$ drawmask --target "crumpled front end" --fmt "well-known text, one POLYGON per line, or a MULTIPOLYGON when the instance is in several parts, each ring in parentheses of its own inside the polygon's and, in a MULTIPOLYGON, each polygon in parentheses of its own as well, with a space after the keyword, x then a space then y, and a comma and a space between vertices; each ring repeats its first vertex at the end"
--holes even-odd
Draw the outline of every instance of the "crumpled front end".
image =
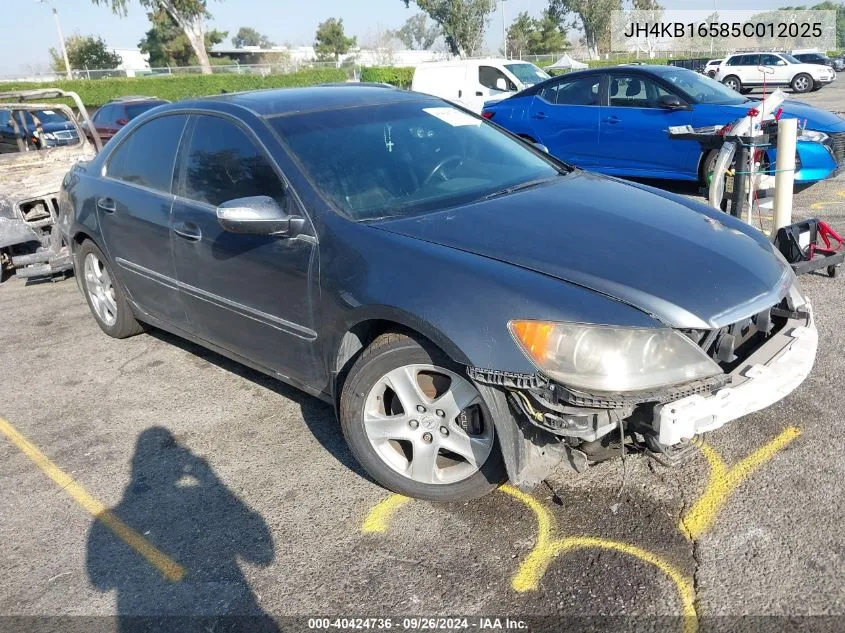
POLYGON ((517 484, 528 486, 536 483, 562 461, 580 470, 621 453, 620 437, 624 435, 629 446, 668 456, 697 435, 717 429, 729 422, 769 406, 786 396, 801 384, 810 372, 815 361, 818 339, 811 306, 793 284, 788 294, 775 305, 723 327, 706 330, 677 330, 696 344, 723 370, 720 374, 680 384, 636 392, 586 392, 557 382, 541 374, 515 374, 472 368, 468 372, 477 383, 494 387, 506 394, 513 416, 525 435, 542 448, 538 451, 523 450, 510 474, 517 484))

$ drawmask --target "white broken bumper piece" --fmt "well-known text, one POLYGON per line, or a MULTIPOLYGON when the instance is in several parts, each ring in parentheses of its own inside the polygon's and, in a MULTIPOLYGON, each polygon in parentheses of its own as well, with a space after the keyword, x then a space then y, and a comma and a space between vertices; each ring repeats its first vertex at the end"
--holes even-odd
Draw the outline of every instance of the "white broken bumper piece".
POLYGON ((654 413, 654 425, 659 432, 660 444, 673 445, 686 438, 691 438, 698 434, 719 428, 728 422, 765 408, 785 397, 801 384, 810 372, 814 363, 818 344, 818 333, 814 323, 811 306, 808 302, 802 309, 808 311, 809 317, 803 320, 792 319, 730 374, 732 379, 730 384, 708 396, 696 395, 656 406, 654 413))

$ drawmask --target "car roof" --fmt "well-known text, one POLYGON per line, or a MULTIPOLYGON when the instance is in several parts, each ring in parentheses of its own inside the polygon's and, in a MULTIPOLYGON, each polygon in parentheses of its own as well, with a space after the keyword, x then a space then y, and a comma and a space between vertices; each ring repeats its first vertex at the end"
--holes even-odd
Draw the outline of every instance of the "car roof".
POLYGON ((428 95, 397 89, 381 84, 335 84, 299 88, 271 89, 215 95, 199 99, 171 104, 175 108, 203 108, 213 104, 241 106, 259 116, 267 117, 317 111, 334 110, 355 107, 437 99, 428 95))

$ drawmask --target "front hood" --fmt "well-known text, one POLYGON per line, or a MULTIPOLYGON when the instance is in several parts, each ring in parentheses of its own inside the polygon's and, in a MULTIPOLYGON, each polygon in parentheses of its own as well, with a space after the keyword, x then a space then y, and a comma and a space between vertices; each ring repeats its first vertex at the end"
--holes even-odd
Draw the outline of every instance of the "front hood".
POLYGON ((429 215, 379 223, 378 228, 512 264, 583 286, 634 306, 677 328, 719 328, 768 308, 784 296, 794 277, 790 269, 775 255, 769 241, 758 231, 731 217, 683 197, 577 170, 555 183, 429 215))
MULTIPOLYGON (((783 116, 787 118, 795 118, 799 119, 800 126, 810 130, 815 130, 825 132, 838 132, 845 131, 845 119, 833 113, 802 102, 791 100, 785 100, 782 105, 784 111, 783 116)), ((750 101, 746 103, 736 105, 718 106, 731 109, 735 114, 735 118, 744 117, 749 109, 760 105, 760 101, 750 101)))

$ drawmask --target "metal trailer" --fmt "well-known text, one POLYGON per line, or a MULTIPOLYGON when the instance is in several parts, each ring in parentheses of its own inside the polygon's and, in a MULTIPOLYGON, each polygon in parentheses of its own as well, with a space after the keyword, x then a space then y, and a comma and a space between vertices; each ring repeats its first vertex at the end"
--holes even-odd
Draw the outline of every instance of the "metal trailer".
POLYGON ((86 109, 77 93, 51 88, 0 93, 0 112, 10 113, 0 131, 0 281, 10 274, 25 277, 51 276, 72 269, 69 247, 63 241, 58 226, 58 197, 65 174, 76 162, 93 158, 102 147, 99 137, 94 133, 90 142, 83 127, 94 130, 86 109), (37 112, 59 111, 68 119, 69 129, 54 133, 44 132, 37 112), (80 121, 68 105, 33 101, 68 97, 73 101, 79 113, 80 121))

